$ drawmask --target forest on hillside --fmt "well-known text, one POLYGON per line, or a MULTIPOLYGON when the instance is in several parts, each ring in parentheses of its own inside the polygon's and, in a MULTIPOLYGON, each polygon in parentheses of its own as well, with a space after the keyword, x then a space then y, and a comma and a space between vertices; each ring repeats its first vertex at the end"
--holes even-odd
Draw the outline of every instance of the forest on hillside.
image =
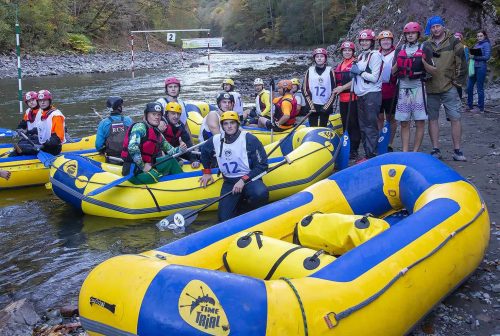
MULTIPOLYGON (((257 48, 306 46, 332 43, 337 41, 348 29, 351 22, 366 0, 119 0, 0 0, 0 53, 6 53, 15 49, 15 24, 17 10, 21 31, 22 49, 28 52, 55 52, 63 50, 73 50, 86 53, 91 52, 97 48, 110 50, 122 49, 130 30, 210 28, 212 36, 223 36, 225 45, 234 48, 257 48)), ((188 37, 198 37, 192 32, 188 37)))

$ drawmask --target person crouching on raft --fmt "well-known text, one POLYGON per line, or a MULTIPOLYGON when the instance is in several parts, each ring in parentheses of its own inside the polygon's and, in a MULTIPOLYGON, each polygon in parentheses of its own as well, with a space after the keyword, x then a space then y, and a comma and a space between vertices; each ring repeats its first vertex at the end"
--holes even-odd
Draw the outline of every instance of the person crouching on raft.
POLYGON ((123 170, 122 172, 124 176, 129 174, 132 162, 135 164, 134 176, 128 181, 135 184, 148 184, 157 183, 160 177, 165 175, 182 173, 183 172, 177 160, 171 158, 171 156, 180 152, 184 152, 187 148, 186 143, 181 143, 178 147, 174 147, 169 144, 158 129, 163 115, 163 109, 160 103, 155 102, 146 104, 143 122, 139 122, 132 125, 127 132, 124 141, 121 156, 124 161, 123 170), (167 154, 165 157, 160 158, 162 151, 167 154))
POLYGON ((280 96, 273 99, 273 104, 275 107, 275 111, 271 120, 265 117, 259 117, 258 123, 259 127, 266 128, 269 130, 273 129, 274 131, 279 132, 286 131, 294 126, 298 114, 296 98, 291 94, 292 86, 292 82, 289 80, 280 80, 277 85, 280 96))
POLYGON ((217 96, 216 100, 218 109, 219 110, 215 111, 211 110, 204 118, 200 127, 199 138, 200 142, 204 141, 215 135, 223 132, 221 127, 220 118, 221 114, 227 111, 232 111, 235 101, 234 96, 227 92, 220 92, 217 96))
MULTIPOLYGON (((165 138, 173 147, 177 147, 184 143, 188 149, 193 146, 190 135, 187 131, 185 125, 180 120, 182 112, 182 109, 180 104, 176 102, 169 102, 166 106, 165 111, 166 115, 160 123, 159 129, 165 138)), ((182 155, 181 157, 191 162, 191 168, 198 168, 200 164, 195 154, 191 152, 182 155)))
POLYGON ((264 205, 268 202, 269 194, 267 188, 261 179, 245 185, 245 183, 268 169, 267 155, 261 142, 253 135, 240 129, 240 120, 238 114, 232 110, 222 114, 220 120, 224 133, 215 135, 201 147, 201 161, 203 165, 203 175, 200 179, 200 186, 205 187, 214 181, 210 170, 211 158, 215 155, 219 168, 223 175, 224 180, 221 191, 221 195, 232 191, 232 195, 220 200, 218 211, 218 221, 225 221, 240 214, 264 205))

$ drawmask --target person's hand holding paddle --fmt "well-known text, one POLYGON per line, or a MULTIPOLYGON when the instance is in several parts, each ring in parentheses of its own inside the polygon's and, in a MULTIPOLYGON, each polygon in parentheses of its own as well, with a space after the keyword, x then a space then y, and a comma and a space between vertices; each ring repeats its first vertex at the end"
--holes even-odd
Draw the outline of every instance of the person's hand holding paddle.
POLYGON ((180 149, 182 153, 186 152, 187 148, 188 148, 186 144, 183 142, 181 138, 179 138, 180 145, 179 146, 180 149))
POLYGON ((152 166, 151 163, 145 163, 143 170, 143 172, 147 172, 151 170, 152 166))

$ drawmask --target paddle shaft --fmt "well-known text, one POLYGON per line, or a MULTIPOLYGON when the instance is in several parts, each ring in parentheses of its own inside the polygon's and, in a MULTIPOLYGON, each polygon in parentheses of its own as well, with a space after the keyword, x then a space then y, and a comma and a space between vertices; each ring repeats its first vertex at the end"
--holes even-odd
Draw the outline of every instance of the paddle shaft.
POLYGON ((206 140, 204 141, 186 149, 186 151, 177 153, 171 156, 170 156, 166 159, 161 161, 154 164, 151 168, 153 168, 160 164, 165 162, 173 158, 176 158, 193 150, 201 146, 207 142, 209 140, 206 140))
POLYGON ((274 90, 275 86, 274 79, 271 79, 270 86, 270 107, 271 125, 271 134, 270 139, 271 143, 273 142, 274 132, 274 107, 273 98, 274 90))
POLYGON ((309 111, 307 115, 302 119, 302 121, 292 128, 292 129, 285 137, 281 139, 278 143, 267 155, 269 156, 286 140, 297 130, 297 128, 301 126, 308 118, 312 111, 309 111))

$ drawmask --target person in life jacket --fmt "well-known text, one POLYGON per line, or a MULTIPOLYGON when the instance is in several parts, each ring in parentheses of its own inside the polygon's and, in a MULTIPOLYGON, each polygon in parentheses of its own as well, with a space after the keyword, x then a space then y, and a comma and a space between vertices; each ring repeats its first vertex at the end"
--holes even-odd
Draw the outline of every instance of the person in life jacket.
POLYGON ((389 153, 393 151, 392 145, 394 140, 397 128, 397 123, 394 117, 395 109, 394 99, 396 99, 396 87, 397 79, 391 72, 393 62, 395 53, 394 40, 394 36, 392 32, 388 30, 383 30, 376 36, 380 47, 379 51, 382 56, 383 61, 382 78, 382 99, 381 108, 378 117, 378 129, 383 130, 385 120, 389 121, 390 129, 390 136, 388 148, 389 153))
POLYGON ((169 102, 176 102, 180 104, 182 109, 181 117, 180 118, 180 122, 185 125, 186 129, 191 137, 191 133, 187 121, 188 117, 186 107, 184 101, 179 97, 181 89, 181 83, 179 79, 175 77, 167 77, 164 82, 165 90, 165 97, 159 98, 155 101, 160 103, 165 112, 166 106, 169 102))
POLYGON ((277 85, 280 96, 273 99, 273 104, 275 108, 272 119, 271 120, 261 116, 258 121, 259 127, 266 128, 270 130, 273 129, 274 131, 281 132, 291 128, 294 126, 298 113, 296 100, 291 93, 292 87, 292 82, 289 80, 280 80, 277 85))
POLYGON ((350 71, 352 66, 355 62, 355 44, 350 41, 345 41, 341 44, 340 49, 343 58, 342 62, 337 65, 334 69, 336 86, 333 91, 334 95, 338 95, 340 112, 344 130, 347 130, 350 138, 350 159, 357 160, 359 155, 358 152, 361 140, 361 136, 358 118, 357 96, 354 93, 350 94, 350 89, 352 82, 350 71), (347 116, 349 109, 349 104, 351 105, 350 109, 349 120, 347 120, 347 116))
POLYGON ((182 169, 177 161, 170 156, 187 150, 186 144, 182 143, 177 147, 173 147, 165 139, 158 128, 163 116, 163 109, 160 103, 156 102, 151 102, 146 105, 144 112, 144 118, 142 122, 134 123, 128 130, 124 139, 121 156, 124 161, 122 173, 127 176, 130 171, 132 163, 135 164, 134 176, 129 181, 135 184, 148 184, 157 183, 160 177, 165 175, 182 173, 182 169), (167 154, 161 158, 162 152, 167 154))
POLYGON ((120 158, 124 139, 127 130, 133 123, 132 119, 128 116, 122 116, 123 108, 123 99, 118 96, 111 96, 106 100, 106 105, 110 114, 108 117, 100 121, 97 129, 95 145, 97 151, 106 155, 106 160, 113 163, 113 159, 108 158, 120 158))
MULTIPOLYGON (((159 129, 162 133, 166 140, 174 147, 178 147, 182 142, 188 148, 193 146, 190 135, 186 130, 185 126, 180 122, 180 118, 182 111, 180 104, 175 102, 171 102, 166 105, 165 116, 160 123, 159 129)), ((198 160, 196 155, 191 152, 180 156, 185 159, 190 161, 192 168, 198 168, 200 164, 198 160)))
POLYGON ((24 96, 24 101, 28 108, 26 109, 22 119, 19 124, 17 128, 23 131, 28 134, 36 134, 36 128, 34 127, 34 123, 35 117, 39 109, 38 101, 37 99, 38 93, 34 91, 28 91, 24 96))
POLYGON ((271 105, 270 96, 270 92, 264 89, 264 81, 260 78, 256 78, 254 81, 254 86, 256 93, 255 103, 255 107, 248 113, 249 118, 245 120, 242 124, 254 127, 258 127, 258 120, 260 116, 265 117, 270 119, 271 105))
POLYGON ((228 111, 232 111, 234 104, 234 96, 227 92, 220 92, 217 96, 216 100, 218 108, 218 111, 210 111, 204 118, 200 127, 200 131, 199 138, 200 142, 204 141, 215 135, 223 132, 220 122, 220 115, 224 112, 228 111))
POLYGON ((201 147, 201 161, 203 165, 203 175, 200 179, 200 185, 204 188, 214 182, 210 168, 211 158, 215 155, 224 180, 221 191, 221 195, 232 191, 232 195, 223 199, 219 202, 218 213, 218 221, 224 221, 250 210, 257 208, 266 204, 269 197, 269 193, 263 181, 259 179, 251 183, 246 183, 268 169, 267 156, 262 143, 253 135, 240 129, 240 119, 235 111, 227 111, 222 114, 220 120, 224 133, 215 135, 201 147))
POLYGON ((425 43, 418 43, 421 32, 421 26, 415 22, 410 22, 405 25, 403 30, 404 38, 404 44, 396 49, 394 59, 392 63, 392 74, 397 76, 399 83, 395 119, 401 123, 401 132, 402 148, 403 152, 409 151, 410 135, 410 123, 414 119, 416 127, 413 151, 418 152, 422 143, 424 134, 425 122, 428 119, 426 107, 426 94, 423 81, 426 75, 426 72, 433 73, 436 68, 433 66, 432 51, 425 43))
POLYGON ((241 95, 239 92, 235 91, 235 84, 233 80, 229 78, 225 78, 227 79, 224 79, 221 85, 223 91, 230 93, 234 98, 234 105, 233 110, 238 113, 239 116, 241 121, 246 119, 248 114, 244 112, 243 107, 243 103, 241 95))
POLYGON ((361 134, 361 140, 363 144, 365 155, 359 162, 373 157, 377 155, 377 147, 379 134, 377 120, 382 100, 381 87, 382 89, 382 76, 383 60, 379 51, 374 50, 375 44, 375 34, 373 30, 369 29, 364 29, 358 35, 358 40, 360 47, 360 51, 355 63, 350 69, 354 82, 354 92, 358 98, 358 117, 361 134))
POLYGON ((58 155, 62 149, 62 145, 65 141, 65 118, 61 111, 52 105, 52 94, 47 90, 40 90, 36 97, 39 108, 38 111, 32 110, 28 112, 27 121, 27 129, 30 134, 30 138, 37 147, 34 147, 32 143, 25 139, 21 139, 15 147, 17 151, 11 155, 32 155, 37 154, 38 150, 42 150, 53 155, 58 155))
POLYGON ((297 114, 300 115, 305 115, 307 114, 306 101, 302 91, 301 88, 300 80, 297 78, 293 78, 291 79, 292 87, 291 93, 296 100, 297 102, 297 114))
POLYGON ((317 48, 313 50, 312 56, 314 63, 306 72, 303 84, 304 84, 304 96, 310 109, 309 124, 312 127, 326 127, 328 123, 329 114, 333 113, 333 104, 334 96, 332 92, 335 85, 335 79, 333 69, 329 66, 327 66, 327 50, 323 48, 317 48))

